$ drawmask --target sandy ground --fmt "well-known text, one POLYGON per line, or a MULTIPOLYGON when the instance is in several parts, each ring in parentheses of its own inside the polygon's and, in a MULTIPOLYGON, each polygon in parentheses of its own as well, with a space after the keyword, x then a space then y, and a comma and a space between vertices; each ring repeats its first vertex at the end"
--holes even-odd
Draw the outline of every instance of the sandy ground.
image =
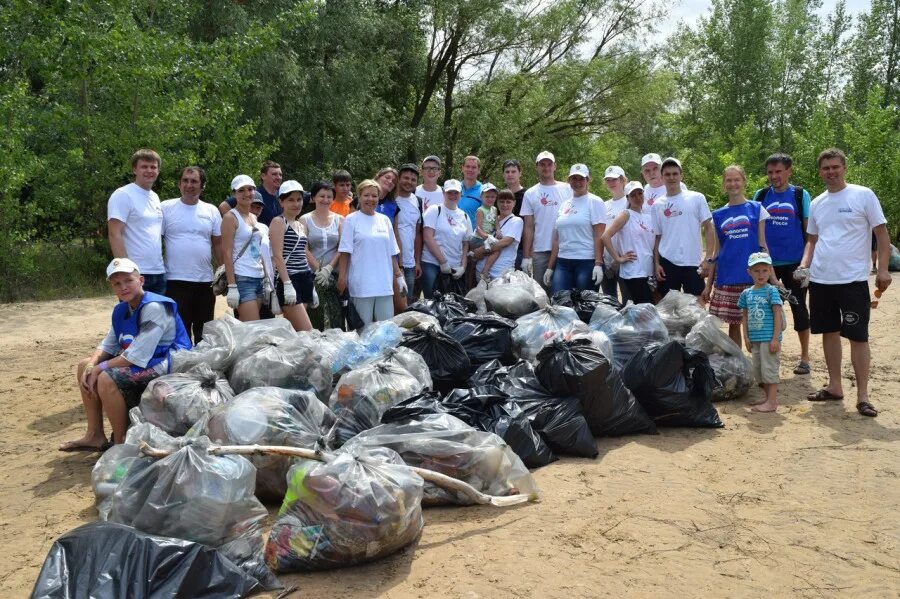
MULTIPOLYGON (((718 405, 725 427, 719 430, 669 429, 659 435, 597 440, 601 455, 595 460, 565 458, 534 473, 544 493, 543 502, 505 510, 481 507, 427 510, 425 531, 416 545, 377 563, 346 570, 284 578, 285 583, 299 587, 295 597, 491 597, 705 596, 892 597, 900 596, 900 442, 900 411, 895 407, 900 390, 900 353, 895 326, 900 314, 899 290, 891 290, 874 313, 872 398, 882 411, 877 420, 860 417, 850 403, 809 404, 804 396, 823 383, 824 369, 818 337, 813 342, 814 375, 800 378, 790 373, 799 353, 795 335, 787 335, 783 364, 782 408, 774 415, 751 415, 746 404, 759 396, 755 388, 747 400, 718 405)), ((0 415, 3 434, 0 451, 0 597, 27 597, 53 539, 96 516, 89 476, 96 454, 59 454, 57 444, 82 434, 82 410, 73 383, 72 365, 95 346, 106 329, 113 297, 0 306, 0 415)), ((845 392, 853 398, 852 370, 845 365, 845 392)))

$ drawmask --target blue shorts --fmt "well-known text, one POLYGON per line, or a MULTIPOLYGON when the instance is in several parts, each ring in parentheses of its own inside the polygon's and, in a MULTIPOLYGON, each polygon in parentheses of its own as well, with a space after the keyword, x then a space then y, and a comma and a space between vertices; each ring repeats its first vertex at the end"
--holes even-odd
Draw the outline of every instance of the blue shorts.
POLYGON ((244 276, 240 275, 235 275, 235 282, 237 285, 240 297, 239 303, 244 303, 263 299, 263 279, 261 278, 244 276))

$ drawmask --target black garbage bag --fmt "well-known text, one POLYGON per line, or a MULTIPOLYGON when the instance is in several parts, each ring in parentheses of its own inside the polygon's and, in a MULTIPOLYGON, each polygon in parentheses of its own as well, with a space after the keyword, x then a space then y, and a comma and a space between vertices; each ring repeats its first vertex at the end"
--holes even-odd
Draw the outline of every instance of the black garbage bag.
POLYGON ((268 590, 280 585, 263 561, 263 521, 269 513, 255 496, 256 469, 251 462, 242 456, 234 455, 215 456, 208 453, 209 439, 200 437, 190 444, 142 469, 130 469, 113 494, 109 521, 128 525, 145 532, 197 542, 217 548, 236 565, 255 578, 268 590))
POLYGON ((723 427, 722 423, 712 403, 712 393, 715 382, 715 375, 704 353, 686 348, 683 342, 671 341, 640 349, 630 360, 623 373, 624 381, 640 403, 659 426, 693 427, 723 427))
POLYGON ((516 326, 516 322, 494 314, 486 314, 480 315, 474 314, 449 320, 444 327, 444 333, 460 342, 469 358, 472 366, 476 367, 495 359, 504 364, 511 364, 517 361, 513 353, 512 331, 516 326))
POLYGON ((586 323, 590 322, 596 308, 600 304, 606 305, 618 311, 622 308, 622 304, 615 297, 590 289, 572 289, 568 290, 561 290, 554 294, 551 299, 551 304, 573 308, 576 312, 581 320, 586 323))
POLYGON ((423 357, 430 370, 434 389, 438 391, 447 391, 454 388, 465 386, 471 370, 471 363, 462 345, 453 338, 442 332, 432 328, 408 331, 404 335, 400 345, 409 348, 418 353, 423 357))
POLYGON ((443 394, 437 391, 426 391, 399 403, 387 409, 382 415, 381 424, 404 423, 437 414, 450 413, 441 402, 443 394))
POLYGON ((580 401, 574 397, 557 397, 553 395, 540 384, 531 364, 522 359, 513 366, 507 367, 495 361, 482 365, 470 379, 470 385, 475 386, 496 385, 528 416, 534 430, 542 437, 553 452, 566 455, 594 458, 598 455, 598 450, 589 426, 582 411, 580 401))
POLYGON ((407 311, 416 311, 431 315, 438 319, 442 327, 452 318, 464 317, 469 313, 475 313, 477 310, 475 303, 456 293, 445 293, 435 292, 433 299, 424 299, 416 302, 408 307, 407 311))
POLYGON ((454 389, 443 398, 442 403, 447 411, 469 425, 484 431, 492 432, 503 438, 528 468, 537 468, 553 462, 558 459, 539 435, 534 430, 527 415, 501 391, 495 387, 478 387, 471 389, 454 389))
POLYGON ((32 599, 91 599, 99 597, 138 599, 150 598, 237 599, 251 595, 260 589, 258 582, 246 574, 216 549, 195 542, 149 534, 125 525, 105 522, 91 522, 68 532, 55 541, 48 553, 31 595, 32 599))

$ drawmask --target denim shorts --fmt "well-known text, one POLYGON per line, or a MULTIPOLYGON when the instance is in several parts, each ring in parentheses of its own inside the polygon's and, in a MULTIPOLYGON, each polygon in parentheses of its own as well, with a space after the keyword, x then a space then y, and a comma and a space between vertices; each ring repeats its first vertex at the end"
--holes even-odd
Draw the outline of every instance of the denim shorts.
POLYGON ((240 296, 239 303, 243 303, 263 299, 263 278, 259 278, 239 275, 235 275, 235 282, 237 285, 240 296))

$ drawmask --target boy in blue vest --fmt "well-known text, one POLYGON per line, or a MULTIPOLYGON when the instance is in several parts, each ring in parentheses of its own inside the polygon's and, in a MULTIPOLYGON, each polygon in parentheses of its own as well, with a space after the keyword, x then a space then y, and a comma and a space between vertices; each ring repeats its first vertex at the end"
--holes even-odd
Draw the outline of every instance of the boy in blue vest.
POLYGON ((775 412, 778 406, 777 394, 779 381, 780 353, 784 318, 783 303, 777 289, 768 282, 772 272, 772 260, 768 253, 758 252, 750 255, 748 261, 748 272, 753 280, 753 285, 741 292, 737 305, 742 311, 742 319, 743 333, 747 349, 752 353, 754 378, 763 386, 765 393, 765 400, 752 406, 753 412, 775 412))
POLYGON ((143 279, 136 264, 128 258, 115 258, 107 268, 107 278, 119 301, 112 313, 112 326, 104 339, 93 354, 78 364, 77 378, 87 419, 87 431, 82 438, 64 443, 59 447, 59 451, 103 451, 115 443, 123 443, 127 429, 129 409, 138 405, 143 391, 151 380, 169 371, 169 353, 177 349, 191 349, 191 342, 172 299, 142 289, 143 279), (112 427, 112 436, 108 442, 104 431, 103 416, 104 411, 112 427))

